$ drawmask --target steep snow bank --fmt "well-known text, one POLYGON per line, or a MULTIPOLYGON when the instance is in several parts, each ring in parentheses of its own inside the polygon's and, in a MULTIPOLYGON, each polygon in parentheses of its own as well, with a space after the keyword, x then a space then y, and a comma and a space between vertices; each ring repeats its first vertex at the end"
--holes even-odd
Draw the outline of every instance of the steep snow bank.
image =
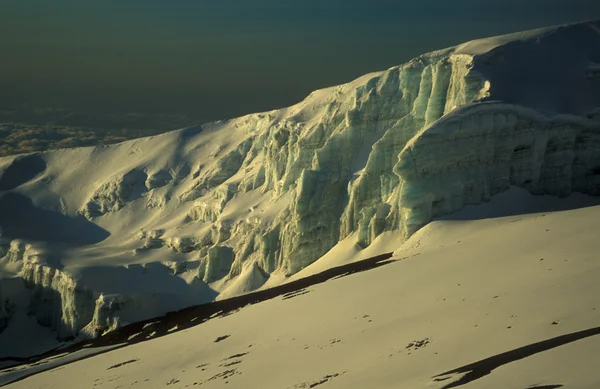
MULTIPOLYGON (((83 355, 74 354, 0 373, 0 384, 40 371, 45 371, 8 386, 12 388, 76 389, 103 385, 111 387, 158 388, 174 382, 182 387, 237 388, 367 388, 476 388, 495 389, 518 388, 599 388, 600 353, 599 251, 600 206, 560 212, 548 212, 490 219, 433 222, 414 234, 397 253, 398 261, 378 268, 310 286, 302 292, 248 306, 229 316, 216 318, 190 328, 69 364, 69 359, 83 355)), ((537 198, 517 187, 483 205, 469 206, 471 213, 484 217, 491 210, 503 208, 508 204, 538 203, 537 198)), ((545 206, 560 208, 565 200, 543 196, 545 206)))

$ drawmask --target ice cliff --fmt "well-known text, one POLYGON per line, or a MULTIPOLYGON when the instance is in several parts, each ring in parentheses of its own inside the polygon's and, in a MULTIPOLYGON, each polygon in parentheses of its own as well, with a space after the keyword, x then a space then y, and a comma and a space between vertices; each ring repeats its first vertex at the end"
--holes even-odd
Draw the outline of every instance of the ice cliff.
MULTIPOLYGON (((41 228, 53 229, 53 219, 64 218, 97 228, 89 230, 91 242, 77 244, 70 235, 42 266, 24 261, 17 250, 0 245, 3 263, 23 262, 17 274, 34 293, 29 305, 30 312, 63 335, 94 335, 125 322, 123 309, 134 310, 148 294, 136 294, 132 286, 161 280, 158 294, 182 296, 191 293, 204 293, 209 300, 225 289, 228 295, 258 289, 274 274, 293 275, 319 259, 340 241, 348 238, 364 249, 385 231, 398 231, 399 243, 434 218, 482 202, 514 185, 534 193, 564 196, 574 191, 597 196, 600 192, 600 66, 600 22, 588 22, 478 40, 424 55, 385 71, 366 75, 347 84, 316 91, 295 106, 109 146, 58 151, 0 159, 0 210, 7 207, 10 192, 30 199, 33 215, 44 215, 41 228), (103 270, 117 268, 117 276, 102 278, 103 270)), ((5 239, 24 239, 14 221, 0 213, 5 239)), ((34 241, 52 245, 63 238, 49 239, 41 229, 34 241)), ((177 299, 182 306, 193 300, 177 299)), ((152 314, 148 310, 137 319, 152 314)))

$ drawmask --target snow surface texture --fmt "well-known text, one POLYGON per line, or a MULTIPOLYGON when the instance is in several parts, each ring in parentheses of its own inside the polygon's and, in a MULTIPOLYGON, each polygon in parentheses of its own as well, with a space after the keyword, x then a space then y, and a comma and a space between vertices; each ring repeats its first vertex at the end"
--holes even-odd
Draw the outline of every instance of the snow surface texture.
MULTIPOLYGON (((6 386, 11 389, 145 388, 245 388, 283 389, 441 388, 500 389, 558 388, 597 389, 599 385, 600 343, 599 250, 600 206, 489 219, 467 220, 473 213, 483 216, 518 203, 539 201, 523 189, 513 188, 483 205, 471 206, 453 216, 456 220, 434 221, 412 236, 394 255, 399 260, 385 266, 308 287, 302 292, 250 305, 229 316, 211 319, 197 326, 72 363, 100 350, 92 348, 0 372, 0 385, 37 372, 44 372, 6 386)), ((559 204, 564 201, 545 195, 543 202, 559 204)))
POLYGON ((96 336, 131 321, 147 318, 172 310, 281 283, 316 262, 340 242, 347 242, 355 253, 368 250, 379 237, 394 236, 396 246, 434 218, 485 201, 515 185, 536 194, 567 195, 574 191, 592 195, 600 193, 600 87, 598 73, 600 61, 600 22, 587 22, 474 41, 419 57, 403 65, 361 77, 348 84, 316 91, 295 106, 107 146, 61 150, 0 159, 0 213, 2 266, 0 332, 20 309, 36 316, 38 322, 55 330, 60 338, 96 336), (11 286, 14 279, 24 281, 26 291, 11 286))

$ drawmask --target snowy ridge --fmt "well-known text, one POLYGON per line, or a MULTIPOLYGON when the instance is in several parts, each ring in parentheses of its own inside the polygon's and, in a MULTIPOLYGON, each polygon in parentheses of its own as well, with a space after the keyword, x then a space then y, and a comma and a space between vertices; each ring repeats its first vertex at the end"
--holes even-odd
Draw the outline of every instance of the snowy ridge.
MULTIPOLYGON (((33 300, 24 308, 36 313, 38 320, 66 336, 94 336, 124 323, 153 316, 185 306, 275 285, 317 261, 344 238, 363 249, 385 233, 396 234, 398 245, 433 218, 482 202, 512 186, 521 186, 532 193, 564 196, 574 191, 597 195, 600 183, 600 126, 596 118, 600 103, 600 87, 596 76, 600 43, 599 22, 589 22, 476 41, 424 55, 387 71, 368 74, 344 85, 316 91, 295 106, 107 146, 61 150, 0 159, 0 223, 5 241, 20 239, 37 252, 35 269, 10 253, 0 260, 4 277, 23 278, 32 290, 41 287, 60 301, 41 311, 33 300)), ((7 252, 8 243, 0 243, 0 253, 7 252)), ((11 299, 9 291, 2 291, 3 300, 11 299)))

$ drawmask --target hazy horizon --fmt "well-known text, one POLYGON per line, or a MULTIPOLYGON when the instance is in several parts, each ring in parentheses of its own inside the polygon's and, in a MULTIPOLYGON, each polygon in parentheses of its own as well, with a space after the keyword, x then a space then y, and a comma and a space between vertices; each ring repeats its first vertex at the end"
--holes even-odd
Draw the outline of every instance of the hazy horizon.
POLYGON ((459 0, 450 4, 440 0, 410 2, 379 0, 370 2, 348 1, 309 1, 291 4, 270 0, 247 2, 240 1, 167 1, 111 0, 89 4, 68 0, 58 0, 53 2, 0 0, 0 48, 4 56, 0 66, 0 108, 42 107, 99 113, 137 112, 155 114, 185 114, 202 123, 290 105, 300 100, 313 90, 349 81, 365 73, 385 69, 425 52, 450 46, 473 39, 552 25, 600 18, 600 3, 587 0, 529 0, 526 5, 514 0, 493 0, 483 3, 473 0, 459 0))

